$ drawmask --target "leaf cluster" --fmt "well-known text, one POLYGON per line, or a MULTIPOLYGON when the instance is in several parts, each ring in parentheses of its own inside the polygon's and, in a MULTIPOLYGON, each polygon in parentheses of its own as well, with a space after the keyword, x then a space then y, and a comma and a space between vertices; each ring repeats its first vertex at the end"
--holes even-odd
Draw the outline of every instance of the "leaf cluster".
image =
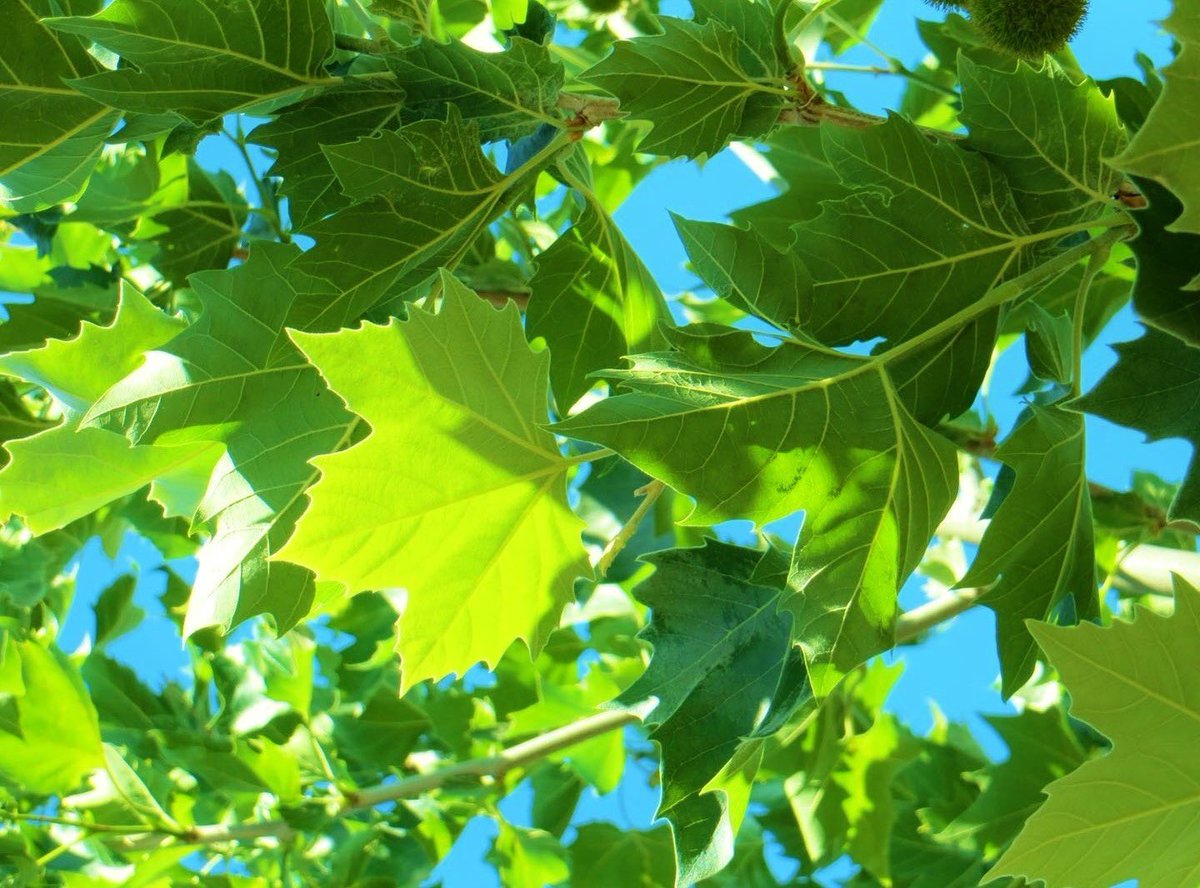
POLYGON ((482 816, 493 831, 486 863, 504 885, 800 885, 848 855, 856 886, 1101 885, 1136 877, 1147 888, 1194 882, 1197 592, 1200 466, 1138 473, 1124 491, 1088 479, 1089 415, 1161 437, 1200 443, 1200 187, 1195 176, 1197 11, 1181 0, 1167 23, 1180 52, 1166 70, 1097 84, 1064 48, 1086 4, 977 0, 919 28, 930 53, 918 68, 884 57, 907 87, 896 113, 865 115, 826 83, 824 57, 863 42, 882 0, 694 0, 690 18, 660 14, 654 1, 374 0, 13 0, 0 56, 0 291, 0 553, 0 879, 6 884, 418 885, 449 870, 482 816), (940 717, 922 737, 893 712, 887 651, 913 643, 978 601, 994 614, 1001 690, 1021 711, 987 719, 1009 756, 992 759, 966 726, 940 717), (619 206, 662 162, 712 157, 730 146, 779 187, 773 198, 733 211, 732 224, 674 217, 696 292, 666 293, 617 221, 619 206), (996 359, 1021 342, 1027 374, 1018 422, 1002 433, 989 409, 996 359), (1084 352, 1128 309, 1146 326, 1095 385, 1085 385, 1084 352), (139 655, 155 633, 185 653, 180 674, 153 676, 139 655), (597 822, 596 797, 641 792, 644 815, 597 822), (144 554, 97 590, 92 566, 133 548, 144 554), (933 600, 905 612, 899 600, 920 576, 933 600))

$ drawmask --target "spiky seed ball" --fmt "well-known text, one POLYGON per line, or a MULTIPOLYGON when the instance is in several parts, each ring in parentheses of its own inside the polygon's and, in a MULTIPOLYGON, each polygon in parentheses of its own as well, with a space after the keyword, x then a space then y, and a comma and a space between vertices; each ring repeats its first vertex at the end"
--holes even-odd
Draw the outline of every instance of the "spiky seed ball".
POLYGON ((1087 12, 1088 0, 969 0, 968 5, 972 19, 983 36, 994 48, 1024 58, 1039 58, 1045 54, 1059 51, 1076 34, 1087 12))

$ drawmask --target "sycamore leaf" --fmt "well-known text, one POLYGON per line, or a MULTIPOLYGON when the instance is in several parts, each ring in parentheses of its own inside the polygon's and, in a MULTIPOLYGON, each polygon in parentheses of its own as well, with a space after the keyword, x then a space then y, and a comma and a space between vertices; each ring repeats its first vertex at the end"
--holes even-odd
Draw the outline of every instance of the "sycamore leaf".
POLYGON ((1140 608, 1134 620, 1102 628, 1091 623, 1068 629, 1031 623, 1030 627, 1071 693, 1073 714, 1106 735, 1113 742, 1110 753, 1087 762, 1047 788, 1047 802, 1034 814, 986 878, 1007 875, 1043 880, 1052 888, 1102 888, 1132 878, 1143 888, 1176 888, 1197 883, 1200 873, 1194 838, 1200 815, 1200 762, 1193 753, 1200 724, 1200 592, 1177 579, 1174 616, 1168 618, 1140 608))
POLYGON ((1058 407, 1035 407, 996 452, 996 457, 1015 473, 1015 485, 1008 491, 987 528, 974 563, 959 583, 960 587, 991 587, 981 603, 995 612, 1004 697, 1010 696, 1032 676, 1037 657, 1036 646, 1024 627, 1027 619, 1047 620, 1062 599, 1072 595, 1077 613, 1084 618, 1097 614, 1095 552, 1090 499, 1085 469, 1084 416, 1058 407))
POLYGON ((892 344, 912 337, 977 300, 1003 278, 1020 269, 1020 252, 1039 239, 1028 231, 1002 174, 982 157, 953 143, 931 140, 902 118, 893 117, 885 124, 862 130, 834 127, 822 128, 825 151, 842 180, 861 189, 842 201, 823 202, 820 216, 795 226, 796 240, 792 249, 807 268, 813 283, 797 312, 799 330, 831 346, 882 337, 892 344))
MULTIPOLYGON (((1151 440, 1176 437, 1187 439, 1195 448, 1200 445, 1200 348, 1191 346, 1169 333, 1148 327, 1140 339, 1115 345, 1119 362, 1077 403, 1081 409, 1119 424, 1140 430, 1151 440)), ((1182 483, 1170 508, 1170 516, 1200 525, 1200 461, 1194 454, 1182 483)))
POLYGON ((199 519, 214 526, 214 535, 199 551, 199 568, 185 622, 186 634, 211 625, 227 628, 257 613, 271 613, 281 628, 293 625, 308 612, 314 593, 312 574, 295 566, 267 560, 287 539, 303 506, 302 494, 317 474, 307 461, 315 454, 332 452, 350 441, 358 425, 329 392, 319 376, 281 332, 286 321, 310 302, 321 304, 330 298, 328 287, 296 270, 294 263, 300 252, 295 246, 258 244, 247 263, 232 270, 199 273, 190 282, 204 310, 199 320, 162 347, 147 352, 145 362, 103 394, 84 416, 83 426, 123 432, 132 443, 220 442, 225 445, 199 507, 199 519))
POLYGON ((694 221, 673 215, 673 220, 694 269, 717 294, 741 309, 786 330, 798 330, 809 311, 808 300, 813 284, 807 269, 793 251, 777 249, 758 233, 757 228, 745 229, 717 223, 694 221))
POLYGON ((477 124, 483 141, 514 140, 527 135, 543 123, 558 125, 562 119, 555 109, 564 76, 563 65, 544 46, 516 36, 504 52, 486 53, 475 50, 456 40, 448 44, 425 40, 387 57, 388 66, 408 94, 404 109, 406 119, 434 118, 444 120, 449 107, 453 106, 465 120, 477 124))
POLYGON ((663 789, 660 814, 702 790, 725 767, 745 737, 753 734, 772 707, 791 651, 791 616, 779 610, 780 590, 752 583, 750 579, 763 553, 707 539, 702 549, 675 549, 652 554, 643 559, 656 567, 655 574, 635 588, 638 599, 652 609, 653 619, 640 636, 654 647, 647 671, 620 698, 629 704, 653 697, 658 702, 645 721, 654 727, 649 736, 662 747, 663 789))
POLYGON ((1054 707, 1044 712, 1028 709, 1016 716, 984 716, 985 720, 1000 736, 1008 748, 1008 759, 985 768, 986 782, 984 792, 941 831, 938 838, 953 843, 968 839, 980 844, 986 856, 992 856, 1005 847, 1044 801, 1044 786, 1074 770, 1086 760, 1085 753, 1060 708, 1054 707))
POLYGON ((962 120, 970 132, 969 144, 990 158, 1006 176, 1024 218, 1034 231, 1045 231, 1093 219, 1109 207, 1122 177, 1104 161, 1122 149, 1127 141, 1112 96, 1104 96, 1093 80, 1076 81, 1049 59, 1040 70, 1020 61, 1013 70, 994 70, 961 57, 958 68, 963 87, 962 120), (1081 140, 1089 147, 1079 150, 1081 140))
POLYGON ((795 237, 792 227, 798 222, 810 220, 820 214, 822 201, 846 198, 854 189, 845 184, 830 163, 822 145, 822 127, 787 126, 776 130, 765 140, 766 158, 777 175, 771 183, 785 190, 776 197, 735 211, 730 216, 738 225, 749 225, 760 235, 781 250, 789 247, 795 237))
POLYGON ((847 823, 846 847, 855 860, 885 884, 890 880, 891 863, 889 854, 893 827, 897 818, 896 807, 892 797, 892 787, 898 772, 915 757, 917 750, 908 732, 894 716, 882 712, 869 729, 846 739, 839 768, 831 775, 840 790, 841 804, 847 823))
POLYGON ((79 429, 79 421, 88 408, 110 387, 138 365, 142 352, 163 345, 180 331, 184 325, 156 308, 134 289, 125 287, 115 320, 107 327, 85 322, 78 336, 70 340, 54 340, 37 349, 0 356, 0 370, 46 388, 61 408, 64 418, 58 426, 7 445, 13 461, 0 472, 0 514, 20 513, 35 535, 56 530, 114 500, 137 491, 154 480, 212 465, 221 447, 197 442, 177 447, 161 446, 133 447, 122 436, 98 429, 79 429), (49 476, 46 466, 58 467, 49 476))
POLYGON ((590 206, 580 220, 537 257, 537 270, 529 285, 532 293, 527 310, 528 335, 544 337, 551 353, 550 381, 560 408, 565 411, 596 382, 588 375, 616 365, 625 355, 648 351, 663 344, 657 325, 670 317, 657 283, 610 218, 603 210, 590 206))
POLYGON ((77 672, 60 652, 50 650, 31 640, 22 642, 8 642, 5 657, 19 657, 24 693, 17 701, 19 736, 0 729, 0 774, 29 792, 44 795, 64 793, 74 789, 88 772, 105 764, 96 711, 77 672))
POLYGON ((500 884, 517 886, 557 885, 566 882, 571 875, 565 851, 554 836, 545 831, 512 825, 500 818, 499 823, 500 829, 488 858, 495 866, 500 877, 500 884))
POLYGON ((1180 215, 1182 207, 1178 199, 1169 191, 1151 180, 1139 179, 1136 184, 1149 201, 1149 206, 1134 216, 1139 228, 1138 236, 1129 244, 1138 262, 1138 271, 1133 290, 1134 306, 1139 316, 1148 323, 1177 337, 1194 347, 1200 347, 1200 250, 1200 234, 1170 231, 1170 226, 1180 215))
POLYGON ((371 137, 390 128, 399 127, 404 91, 392 85, 383 86, 375 82, 362 82, 327 91, 313 98, 284 109, 271 121, 254 129, 249 140, 274 150, 278 156, 268 172, 282 178, 281 193, 287 196, 290 217, 296 228, 302 230, 323 217, 350 204, 351 200, 342 193, 323 146, 349 143, 360 137, 371 137))
POLYGON ((583 524, 571 513, 564 494, 568 465, 545 430, 547 355, 528 351, 515 307, 498 312, 446 274, 444 304, 437 316, 415 309, 407 321, 319 335, 293 333, 296 342, 349 407, 371 425, 370 435, 348 450, 312 461, 322 476, 310 493, 311 501, 292 538, 276 557, 312 568, 320 578, 344 583, 352 592, 385 587, 405 587, 408 601, 401 618, 402 691, 424 679, 464 673, 479 660, 494 665, 514 639, 523 639, 533 652, 540 648, 572 593, 575 577, 589 572, 578 537, 583 524))
POLYGON ((418 33, 424 35, 431 35, 432 31, 431 22, 431 11, 433 0, 372 0, 370 8, 373 13, 385 16, 399 22, 403 22, 411 27, 418 33))
POLYGON ((71 16, 47 19, 46 24, 62 33, 84 37, 120 55, 127 66, 76 79, 70 85, 88 97, 123 110, 148 114, 173 113, 201 124, 231 112, 265 104, 308 88, 335 85, 338 81, 325 76, 322 65, 333 49, 333 34, 322 0, 117 0, 93 17, 71 16))
POLYGON ((357 203, 309 227, 318 244, 297 261, 297 268, 328 281, 339 294, 313 306, 311 313, 291 319, 290 325, 307 331, 336 330, 348 324, 389 295, 401 295, 432 276, 439 266, 453 267, 464 255, 480 233, 505 210, 518 184, 532 174, 525 167, 504 176, 482 152, 476 127, 465 123, 452 107, 447 121, 422 121, 374 137, 325 149, 343 191, 357 203))
POLYGON ((39 13, 28 0, 13 0, 5 6, 4 39, 0 43, 0 117, 7 122, 0 140, 0 202, 18 212, 32 212, 73 197, 83 186, 119 116, 108 107, 71 89, 64 81, 101 71, 101 67, 76 37, 50 33, 38 21, 39 13))
POLYGON ((767 349, 746 332, 695 328, 669 332, 676 351, 636 356, 630 369, 608 373, 630 389, 556 425, 562 433, 613 448, 648 474, 697 500, 685 523, 708 524, 736 517, 764 523, 805 508, 806 515, 789 582, 797 594, 786 604, 796 615, 795 634, 807 653, 815 692, 825 695, 843 672, 891 645, 897 589, 919 561, 928 540, 949 507, 957 487, 957 470, 952 445, 915 422, 898 398, 884 365, 798 343, 767 349))
POLYGON ((1124 152, 1111 160, 1114 165, 1131 173, 1160 181, 1179 197, 1184 207, 1182 215, 1167 227, 1170 231, 1200 233, 1200 182, 1195 163, 1195 150, 1200 141, 1200 87, 1200 9, 1194 4, 1179 0, 1164 25, 1179 41, 1181 49, 1175 61, 1165 69, 1165 88, 1145 122, 1124 152))
POLYGON ((716 153, 734 138, 763 136, 774 126, 788 99, 785 72, 774 56, 770 41, 771 11, 761 2, 740 2, 730 7, 746 7, 746 15, 754 29, 740 32, 717 18, 709 18, 704 24, 661 16, 662 34, 616 42, 612 54, 582 74, 585 79, 619 98, 622 109, 635 118, 652 122, 654 127, 638 146, 642 151, 674 156, 695 156, 716 153))
POLYGON ((227 266, 240 239, 248 208, 231 175, 224 171, 211 174, 189 159, 187 166, 187 200, 178 205, 167 207, 139 226, 137 234, 151 237, 160 248, 154 264, 164 276, 180 287, 194 271, 227 266))
POLYGON ((571 888, 611 888, 615 886, 674 886, 676 878, 671 829, 664 824, 648 830, 622 829, 610 823, 599 822, 582 825, 570 849, 571 888))

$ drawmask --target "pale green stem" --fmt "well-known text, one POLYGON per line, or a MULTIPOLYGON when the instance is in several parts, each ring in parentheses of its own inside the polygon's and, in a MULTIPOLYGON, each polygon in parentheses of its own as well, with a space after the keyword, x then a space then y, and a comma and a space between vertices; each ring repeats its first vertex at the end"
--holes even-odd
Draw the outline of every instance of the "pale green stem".
MULTIPOLYGON (((624 710, 606 710, 553 730, 504 750, 497 755, 465 761, 427 773, 347 793, 334 814, 341 816, 402 799, 419 797, 451 784, 467 783, 484 784, 498 780, 511 771, 528 766, 564 749, 640 721, 636 713, 624 710)), ((256 823, 192 827, 180 835, 149 832, 116 842, 115 847, 128 851, 153 849, 169 844, 208 845, 268 838, 285 841, 296 835, 294 829, 284 820, 269 820, 256 823)))
POLYGON ((1107 245, 1093 254, 1081 279, 1075 300, 1073 322, 1073 347, 1074 369, 1071 387, 1071 397, 1076 398, 1081 394, 1084 350, 1084 326, 1088 295, 1095 278, 1104 266, 1111 251, 1111 245, 1107 245))
POLYGON ((659 499, 667 487, 662 481, 654 480, 634 493, 645 496, 635 511, 609 543, 606 547, 596 566, 597 576, 604 577, 614 561, 636 532, 642 520, 659 499))

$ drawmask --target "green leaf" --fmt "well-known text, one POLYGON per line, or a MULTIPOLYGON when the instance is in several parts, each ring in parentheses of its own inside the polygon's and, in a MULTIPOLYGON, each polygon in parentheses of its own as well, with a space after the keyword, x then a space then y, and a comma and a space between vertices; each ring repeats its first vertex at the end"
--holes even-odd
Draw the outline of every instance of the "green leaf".
POLYGON ((1196 286, 1200 278, 1200 234, 1171 232, 1168 227, 1181 215, 1182 207, 1178 199, 1170 192, 1151 180, 1141 179, 1136 183, 1149 201, 1149 207, 1135 215, 1140 234, 1129 244, 1138 262, 1138 272, 1133 291, 1134 306, 1140 317, 1152 325, 1168 332, 1192 346, 1200 347, 1200 289, 1196 286))
POLYGON ((168 207, 138 228, 138 233, 152 237, 160 251, 153 263, 165 277, 178 286, 182 286, 191 274, 204 269, 225 268, 242 236, 242 230, 247 218, 248 207, 233 178, 226 171, 210 174, 193 161, 189 161, 187 168, 188 199, 180 205, 168 207))
POLYGON ((529 285, 532 292, 526 315, 529 336, 545 338, 551 354, 550 382, 560 408, 565 413, 595 382, 591 374, 614 366, 626 355, 647 351, 664 344, 658 329, 659 322, 669 321, 669 312, 657 283, 607 214, 594 206, 587 209, 580 220, 537 257, 537 270, 529 285))
POLYGON ((919 561, 926 544, 952 501, 958 482, 952 445, 916 423, 899 400, 884 367, 874 361, 826 351, 798 343, 771 349, 758 345, 749 333, 700 328, 670 332, 675 351, 634 357, 632 369, 610 373, 631 391, 607 399, 556 426, 557 431, 612 448, 650 474, 697 501, 685 523, 706 524, 737 517, 764 523, 805 508, 806 515, 789 582, 797 594, 786 604, 796 615, 795 634, 807 654, 815 692, 826 695, 843 672, 891 645, 897 589, 919 561))
POLYGON ((1086 756, 1078 740, 1066 722, 1062 709, 1055 707, 1044 712, 1028 709, 1016 716, 984 716, 985 720, 1000 736, 1008 748, 1008 757, 1004 762, 987 767, 985 790, 972 804, 943 829, 938 838, 954 843, 967 839, 980 844, 985 854, 990 857, 1003 849, 1044 801, 1043 788, 1052 781, 1061 778, 1085 762, 1086 756))
POLYGON ((360 138, 368 138, 398 126, 405 92, 393 85, 383 85, 370 81, 328 90, 315 97, 284 109, 271 121, 254 129, 248 140, 274 150, 278 154, 268 173, 282 178, 281 193, 288 197, 289 215, 295 227, 302 231, 323 217, 352 203, 342 192, 323 146, 348 143, 360 138))
POLYGON ((621 829, 609 823, 590 823, 580 827, 576 839, 569 848, 571 865, 571 888, 611 888, 615 886, 672 886, 676 884, 675 866, 671 829, 664 824, 649 830, 621 829))
POLYGON ((429 719, 417 706, 399 698, 391 691, 381 691, 371 698, 360 713, 334 717, 334 735, 340 755, 369 774, 381 768, 402 768, 420 735, 430 726, 429 719))
POLYGON ((63 423, 36 435, 6 444, 13 461, 0 472, 0 514, 21 514, 34 534, 59 529, 108 503, 139 490, 158 478, 169 484, 173 475, 211 467, 220 453, 220 447, 194 441, 180 446, 133 446, 120 435, 100 429, 79 427, 83 415, 109 388, 138 366, 143 352, 164 345, 182 329, 182 324, 153 306, 133 288, 126 287, 114 322, 106 328, 86 322, 76 339, 50 341, 42 348, 0 356, 0 370, 46 388, 64 412, 63 423), (46 471, 48 465, 58 466, 49 484, 46 471))
POLYGON ((487 857, 495 865, 500 877, 500 884, 517 886, 555 885, 565 882, 571 875, 564 850, 555 837, 544 831, 512 825, 500 818, 499 823, 500 830, 487 857))
POLYGON ((1047 312, 1034 302, 1027 309, 1030 317, 1025 334, 1026 355, 1032 373, 1040 379, 1069 386, 1074 374, 1073 357, 1073 323, 1066 312, 1056 316, 1047 312))
POLYGON ((1027 619, 1047 620, 1061 600, 1071 595, 1079 617, 1088 618, 1098 613, 1093 527, 1085 466, 1084 417, 1059 407, 1035 407, 996 452, 996 457, 1017 476, 987 528, 974 563, 958 585, 962 587, 990 587, 982 603, 996 613, 1003 696, 1011 696, 1033 673, 1037 657, 1037 648, 1025 628, 1027 619))
POLYGON ((1193 155, 1200 123, 1200 44, 1200 10, 1193 4, 1179 0, 1164 25, 1180 42, 1179 56, 1164 70, 1166 82, 1162 95, 1155 104, 1146 121, 1124 152, 1111 161, 1116 167, 1140 176, 1156 179, 1176 194, 1184 206, 1182 214, 1168 226, 1168 231, 1200 233, 1200 180, 1197 176, 1193 155))
POLYGON ((652 609, 653 619, 640 636, 654 647, 647 671, 621 695, 627 705, 652 697, 658 702, 645 721, 653 727, 649 737, 662 746, 663 790, 660 812, 666 811, 702 789, 726 766, 745 737, 754 733, 771 710, 791 651, 791 617, 778 610, 780 591, 749 581, 761 558, 761 552, 708 540, 703 548, 670 550, 645 557, 656 572, 636 588, 637 598, 652 609))
POLYGON ((333 48, 332 30, 321 0, 127 0, 118 0, 92 17, 71 16, 47 19, 46 24, 63 34, 73 34, 95 42, 121 56, 126 66, 73 80, 70 84, 85 96, 123 110, 149 114, 172 113, 201 124, 231 112, 262 105, 309 88, 336 84, 321 67, 333 48))
POLYGON ((477 124, 482 141, 515 140, 529 134, 543 122, 558 126, 563 118, 555 111, 564 76, 562 63, 556 60, 545 46, 518 37, 512 39, 507 50, 497 53, 479 52, 458 41, 445 44, 427 40, 387 57, 387 64, 408 94, 403 113, 408 120, 429 118, 445 120, 448 107, 454 107, 464 120, 477 124))
POLYGON ((20 736, 0 731, 0 774, 28 792, 41 795, 64 793, 76 788, 86 773, 105 764, 96 712, 76 670, 60 652, 49 650, 34 641, 9 643, 7 656, 20 656, 25 693, 18 701, 20 736))
POLYGON ((1123 178, 1105 160, 1124 148, 1127 140, 1112 97, 1104 96, 1092 79, 1077 80, 1048 59, 1039 70, 1019 60, 1014 69, 998 70, 980 65, 964 55, 957 66, 962 83, 962 120, 970 132, 969 144, 991 159, 1006 176, 1023 216, 1033 231, 1046 231, 1093 219, 1113 205, 1112 197, 1123 178), (1081 141, 1089 147, 1085 152, 1078 149, 1081 141))
POLYGON ((418 33, 424 35, 430 35, 432 31, 431 24, 431 16, 433 0, 372 0, 370 8, 373 13, 385 16, 408 25, 418 33))
POLYGON ((408 589, 408 601, 401 622, 402 687, 466 670, 480 660, 493 665, 517 637, 537 652, 571 595, 575 577, 589 572, 579 541, 580 522, 571 513, 565 499, 566 463, 545 430, 547 356, 528 352, 515 308, 497 312, 448 275, 443 277, 444 305, 437 316, 414 309, 408 321, 320 335, 293 334, 296 341, 346 403, 372 427, 368 438, 344 452, 313 461, 323 476, 310 493, 310 504, 293 537, 277 558, 302 564, 354 591, 397 586, 408 589), (379 369, 388 368, 389 384, 379 386, 379 369))
POLYGON ((0 48, 0 117, 8 122, 0 139, 0 203, 17 212, 30 212, 56 204, 79 193, 119 116, 109 108, 75 91, 63 81, 100 72, 101 67, 76 37, 50 33, 37 21, 41 11, 25 0, 15 0, 6 5, 4 39, 0 48))
POLYGON ((99 648, 116 638, 139 626, 146 612, 132 602, 138 579, 129 573, 120 577, 102 591, 94 606, 96 623, 94 641, 95 648, 99 648))
POLYGON ((1191 751, 1200 726, 1200 665, 1197 654, 1200 637, 1200 592, 1177 579, 1174 617, 1163 617, 1143 609, 1131 623, 1118 622, 1106 628, 1090 624, 1068 629, 1032 624, 1032 630, 1071 692, 1073 714, 1107 735, 1113 744, 1109 754, 1089 761, 1048 787, 1048 801, 1029 819, 1010 848, 986 877, 1009 875, 1045 880, 1051 886, 1099 887, 1134 878, 1142 888, 1172 888, 1193 882, 1199 869, 1190 839, 1200 814, 1200 769, 1191 751))
POLYGON ((748 225, 781 251, 787 249, 794 239, 793 224, 814 218, 820 214, 822 201, 843 199, 853 192, 853 187, 847 186, 829 162, 822 144, 822 127, 789 126, 780 128, 763 141, 767 159, 777 174, 772 184, 785 190, 777 197, 734 211, 730 217, 739 225, 748 225))
POLYGON ((800 310, 797 329, 831 346, 882 337, 892 344, 913 337, 976 300, 1005 277, 1021 269, 1021 252, 1039 239, 1029 234, 1002 173, 977 154, 950 142, 931 140, 901 118, 893 117, 885 124, 858 131, 835 127, 823 128, 824 147, 831 163, 845 182, 861 189, 845 200, 823 203, 821 216, 797 226, 793 250, 810 272, 813 284, 800 310))
POLYGON ((890 877, 890 851, 892 831, 897 815, 892 797, 892 787, 898 773, 917 753, 906 729, 892 715, 882 714, 868 730, 848 738, 843 749, 841 766, 831 777, 841 790, 842 806, 847 822, 847 850, 858 863, 886 884, 890 877))
POLYGON ((793 251, 776 249, 753 228, 749 230, 715 223, 693 221, 674 216, 674 223, 688 253, 693 268, 717 294, 741 309, 786 330, 798 330, 809 311, 806 296, 811 293, 813 284, 807 269, 793 251))
POLYGON ((713 155, 734 138, 763 136, 772 128, 788 100, 784 70, 775 57, 771 42, 771 11, 761 2, 740 2, 729 7, 744 12, 744 20, 735 24, 750 24, 750 30, 740 31, 714 16, 702 24, 668 17, 658 19, 664 33, 617 42, 611 55, 583 73, 583 78, 621 99, 621 109, 637 119, 650 121, 655 126, 639 145, 639 150, 671 156, 713 155))
MULTIPOLYGON (((1116 423, 1140 430, 1151 440, 1180 437, 1200 447, 1200 414, 1194 409, 1200 394, 1200 350, 1165 332, 1148 327, 1141 339, 1117 345, 1118 363, 1077 403, 1080 408, 1116 423)), ((1200 526, 1200 463, 1194 455, 1170 509, 1170 517, 1184 519, 1200 526)))
POLYGON ((82 425, 124 433, 133 444, 215 442, 225 445, 200 506, 198 518, 214 527, 214 536, 199 550, 199 568, 185 623, 185 634, 213 625, 227 628, 255 614, 271 613, 280 627, 291 627, 308 612, 314 596, 313 576, 298 567, 267 560, 290 535, 304 504, 302 495, 317 474, 307 461, 316 454, 332 452, 350 441, 358 425, 329 392, 316 371, 280 332, 288 319, 330 299, 328 286, 299 272, 294 264, 300 252, 296 247, 259 244, 246 264, 229 271, 212 271, 194 275, 190 283, 204 310, 199 320, 161 348, 148 352, 145 363, 107 391, 90 409, 82 425))
POLYGON ((326 153, 344 192, 357 203, 309 227, 318 244, 300 259, 297 267, 332 284, 339 294, 313 306, 310 314, 290 320, 293 327, 311 331, 338 330, 390 295, 401 295, 433 276, 439 266, 453 267, 466 253, 477 236, 506 209, 519 183, 530 173, 525 167, 503 176, 481 150, 477 130, 452 110, 447 121, 421 121, 373 138, 327 148, 326 153))

